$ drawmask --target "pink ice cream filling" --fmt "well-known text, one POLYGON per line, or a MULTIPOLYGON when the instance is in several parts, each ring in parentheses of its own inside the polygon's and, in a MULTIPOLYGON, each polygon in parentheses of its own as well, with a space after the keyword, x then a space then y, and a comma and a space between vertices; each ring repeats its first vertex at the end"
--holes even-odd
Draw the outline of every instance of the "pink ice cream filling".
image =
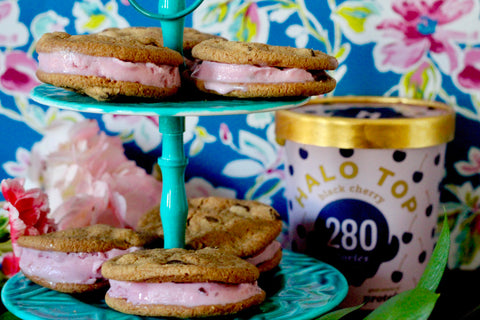
POLYGON ((258 254, 250 258, 248 258, 244 259, 248 262, 257 266, 263 263, 272 259, 281 247, 281 246, 280 242, 276 241, 274 241, 268 245, 265 249, 258 254))
POLYGON ((264 84, 287 83, 299 83, 315 81, 314 75, 307 70, 295 68, 280 68, 265 66, 220 63, 209 61, 204 61, 195 65, 191 77, 203 81, 206 89, 213 90, 222 94, 235 90, 246 90, 246 84, 257 83, 264 84))
POLYGON ((163 88, 179 87, 181 84, 180 72, 178 66, 162 65, 158 65, 151 63, 135 63, 121 60, 116 58, 92 56, 71 52, 54 52, 50 53, 39 53, 38 57, 39 63, 39 69, 44 72, 88 76, 93 76, 105 78, 117 81, 125 81, 163 88))
POLYGON ((104 262, 116 256, 135 251, 140 250, 140 247, 132 247, 125 250, 117 249, 113 249, 106 252, 80 253, 71 253, 63 252, 45 251, 22 247, 18 247, 18 251, 20 259, 20 268, 24 274, 38 277, 52 283, 93 284, 99 280, 104 279, 101 274, 101 267, 104 262))
POLYGON ((176 283, 172 282, 158 283, 150 283, 110 280, 110 287, 107 293, 110 297, 126 299, 130 303, 136 305, 154 304, 165 305, 175 305, 187 307, 194 307, 206 305, 222 305, 240 302, 263 292, 257 283, 228 284, 212 282, 198 283, 176 283))

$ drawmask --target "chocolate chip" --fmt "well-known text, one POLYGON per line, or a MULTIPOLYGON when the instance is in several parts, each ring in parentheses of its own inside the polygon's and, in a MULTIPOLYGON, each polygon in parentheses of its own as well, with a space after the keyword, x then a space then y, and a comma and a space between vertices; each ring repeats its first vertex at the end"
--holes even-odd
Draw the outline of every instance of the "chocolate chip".
POLYGON ((214 223, 218 223, 219 221, 220 220, 214 217, 209 216, 205 216, 205 219, 209 222, 214 223))
POLYGON ((170 260, 165 264, 175 264, 184 265, 188 265, 190 264, 180 260, 170 260))
POLYGON ((207 295, 208 297, 208 292, 202 287, 201 286, 198 290, 203 294, 207 295))
POLYGON ((151 46, 158 47, 157 43, 152 40, 150 41, 145 43, 146 46, 151 46))

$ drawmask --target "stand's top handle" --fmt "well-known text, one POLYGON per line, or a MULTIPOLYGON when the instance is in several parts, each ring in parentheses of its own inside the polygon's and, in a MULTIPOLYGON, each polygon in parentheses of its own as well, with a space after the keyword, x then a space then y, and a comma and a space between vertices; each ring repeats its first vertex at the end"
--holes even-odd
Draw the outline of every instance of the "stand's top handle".
POLYGON ((181 0, 164 0, 159 2, 159 13, 154 13, 147 10, 142 7, 138 4, 136 0, 129 0, 130 4, 137 10, 148 17, 159 20, 176 20, 184 17, 194 11, 204 0, 197 0, 192 4, 189 7, 185 8, 185 2, 181 0), (178 6, 184 7, 182 9, 178 10, 178 6), (164 8, 166 12, 162 12, 164 8))
POLYGON ((164 46, 182 53, 183 51, 183 39, 184 17, 194 11, 204 0, 197 0, 188 7, 185 4, 185 0, 159 0, 158 13, 150 12, 139 5, 136 0, 129 0, 130 4, 138 11, 148 17, 155 19, 160 20, 162 27, 164 46))

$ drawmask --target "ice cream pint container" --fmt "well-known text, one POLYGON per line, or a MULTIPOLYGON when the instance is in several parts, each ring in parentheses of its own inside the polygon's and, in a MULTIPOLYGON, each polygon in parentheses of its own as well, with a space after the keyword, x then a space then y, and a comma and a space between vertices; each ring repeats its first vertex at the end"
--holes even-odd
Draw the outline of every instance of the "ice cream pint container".
POLYGON ((285 146, 285 191, 288 213, 288 245, 291 250, 308 254, 334 266, 344 274, 349 283, 349 293, 341 306, 352 306, 364 303, 364 309, 373 309, 396 294, 415 287, 424 270, 434 248, 440 207, 440 185, 445 172, 444 165, 446 145, 454 137, 455 117, 453 109, 443 103, 421 100, 386 97, 356 97, 313 98, 304 106, 276 112, 276 136, 279 143, 285 146))

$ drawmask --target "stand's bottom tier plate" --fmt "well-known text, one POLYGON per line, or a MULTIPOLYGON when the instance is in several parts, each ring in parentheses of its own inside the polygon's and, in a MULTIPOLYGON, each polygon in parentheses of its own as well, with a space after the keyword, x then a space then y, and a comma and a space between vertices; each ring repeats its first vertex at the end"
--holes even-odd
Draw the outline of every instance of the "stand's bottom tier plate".
MULTIPOLYGON (((261 305, 229 317, 221 317, 221 319, 238 320, 254 320, 264 319, 291 320, 314 319, 336 307, 347 295, 348 285, 344 276, 335 268, 314 258, 284 249, 284 256, 279 267, 266 274, 262 275, 259 281, 260 286, 267 292, 267 298, 261 305)), ((19 318, 30 320, 67 320, 86 319, 139 320, 152 318, 123 314, 109 308, 101 297, 90 296, 84 299, 71 295, 54 291, 40 286, 27 279, 21 272, 8 280, 2 290, 2 300, 7 309, 19 318)))

